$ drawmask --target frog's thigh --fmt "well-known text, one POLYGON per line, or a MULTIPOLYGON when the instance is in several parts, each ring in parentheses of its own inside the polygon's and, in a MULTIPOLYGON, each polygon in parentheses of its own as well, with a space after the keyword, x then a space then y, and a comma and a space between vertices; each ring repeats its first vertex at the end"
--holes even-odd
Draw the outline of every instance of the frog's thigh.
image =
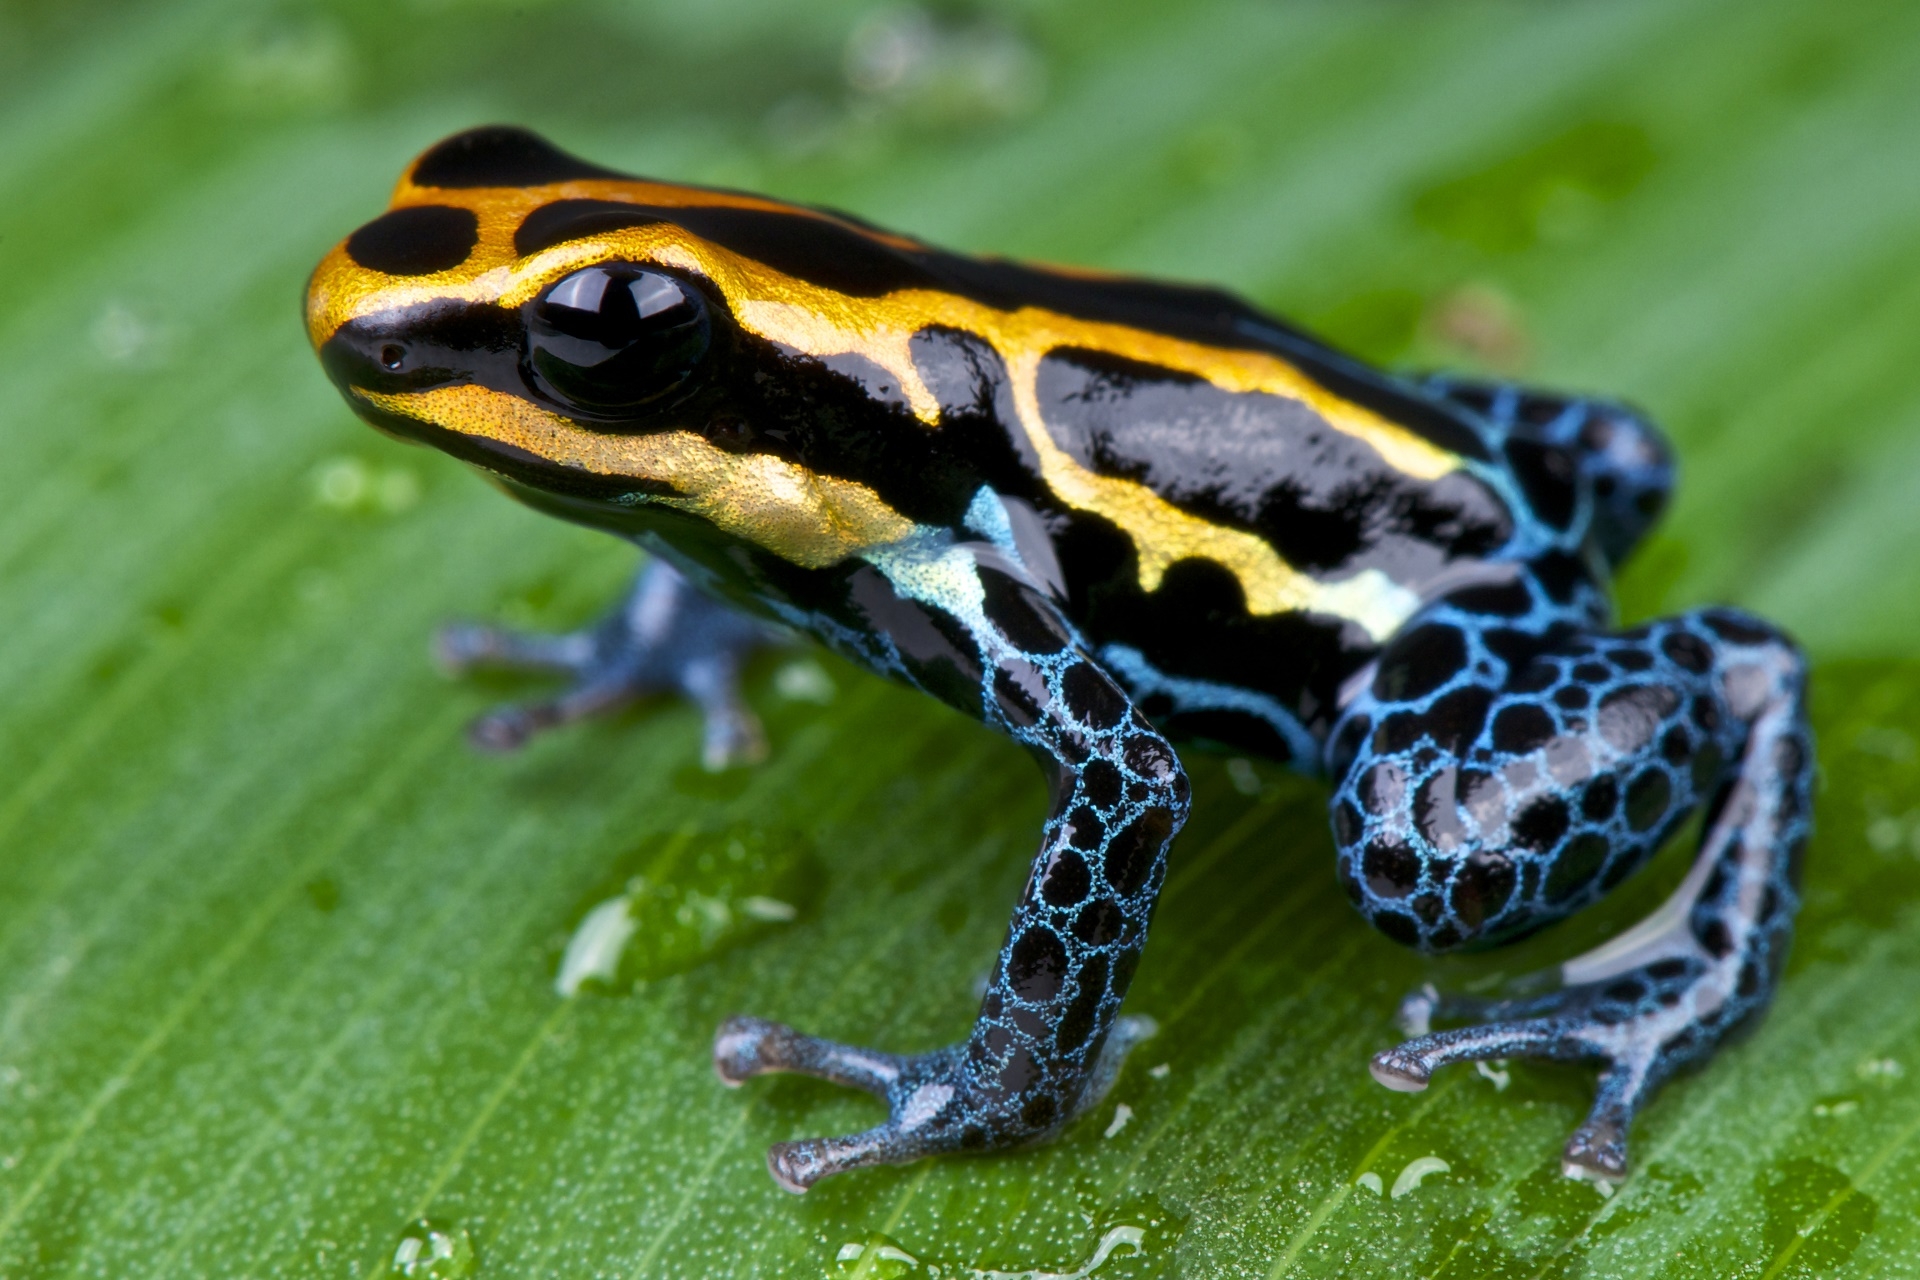
POLYGON ((1705 1057, 1769 1001, 1790 939, 1801 851, 1808 835, 1812 754, 1804 715, 1804 663, 1777 631, 1744 615, 1715 610, 1661 621, 1624 633, 1535 640, 1531 654, 1498 619, 1474 618, 1455 598, 1434 608, 1384 653, 1379 678, 1343 727, 1351 756, 1333 803, 1342 878, 1357 905, 1388 935, 1430 951, 1522 934, 1590 902, 1631 872, 1703 801, 1712 802, 1696 865, 1669 904, 1623 938, 1562 966, 1563 989, 1530 1001, 1488 1002, 1417 996, 1402 1011, 1415 1031, 1434 1017, 1476 1020, 1480 1025, 1423 1035, 1375 1059, 1374 1075, 1392 1088, 1423 1088, 1433 1070, 1449 1062, 1519 1055, 1604 1062, 1599 1100, 1566 1151, 1569 1172, 1615 1178, 1626 1170, 1626 1131, 1635 1112, 1673 1070, 1705 1057))

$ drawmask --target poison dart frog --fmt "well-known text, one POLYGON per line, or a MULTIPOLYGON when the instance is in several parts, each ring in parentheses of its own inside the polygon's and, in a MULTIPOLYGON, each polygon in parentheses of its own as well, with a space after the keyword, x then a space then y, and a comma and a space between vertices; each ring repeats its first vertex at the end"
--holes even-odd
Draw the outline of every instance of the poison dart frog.
POLYGON ((1381 373, 1222 291, 950 253, 846 215, 735 192, 635 178, 582 161, 515 127, 486 127, 439 142, 410 165, 386 211, 330 251, 310 278, 305 322, 324 369, 357 413, 381 431, 453 454, 534 508, 635 541, 652 554, 628 597, 593 629, 557 637, 457 626, 439 640, 447 661, 561 672, 572 684, 558 699, 488 714, 475 736, 497 748, 660 689, 679 689, 705 709, 705 760, 716 767, 757 755, 760 732, 737 687, 743 658, 782 627, 939 699, 1020 742, 1041 762, 1052 804, 970 1036, 950 1047, 909 1055, 842 1044, 744 1015, 718 1028, 713 1065, 730 1086, 768 1072, 800 1072, 876 1094, 890 1115, 865 1133, 778 1143, 767 1163, 789 1191, 854 1168, 1025 1145, 1051 1137, 1098 1101, 1142 1025, 1119 1014, 1191 794, 1174 741, 1262 754, 1327 780, 1338 880, 1360 914, 1395 942, 1434 954, 1516 940, 1591 904, 1638 869, 1694 812, 1705 811, 1697 862, 1666 906, 1613 942, 1563 965, 1549 994, 1493 1000, 1416 993, 1399 1010, 1410 1038, 1370 1062, 1381 1085, 1411 1092, 1449 1063, 1520 1056, 1599 1063, 1597 1100, 1563 1151, 1569 1175, 1622 1178, 1633 1116, 1676 1070, 1699 1063, 1770 1002, 1792 934, 1813 767, 1802 655, 1774 625, 1730 609, 1700 609, 1621 630, 1612 625, 1608 581, 1668 501, 1671 450, 1644 416, 1621 404, 1494 382, 1381 373))

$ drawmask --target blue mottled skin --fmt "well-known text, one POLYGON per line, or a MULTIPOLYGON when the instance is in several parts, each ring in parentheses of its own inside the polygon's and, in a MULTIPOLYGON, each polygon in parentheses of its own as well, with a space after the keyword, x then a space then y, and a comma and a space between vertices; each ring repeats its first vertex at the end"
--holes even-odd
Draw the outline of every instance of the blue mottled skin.
POLYGON ((1418 992, 1400 1010, 1411 1039, 1372 1060, 1377 1081, 1411 1091, 1449 1062, 1519 1055, 1599 1063, 1596 1106, 1565 1148, 1569 1174, 1620 1178, 1633 1115, 1675 1070, 1701 1060, 1769 1003, 1789 942, 1813 774, 1801 656, 1774 627, 1733 610, 1706 610, 1614 631, 1606 583, 1666 505, 1671 457, 1657 431, 1627 407, 1489 383, 1381 374, 1219 290, 958 255, 826 210, 617 174, 516 128, 490 125, 443 140, 407 169, 390 208, 331 249, 308 282, 306 322, 323 370, 371 426, 473 463, 534 508, 633 540, 656 553, 625 602, 595 628, 556 638, 456 626, 439 643, 446 666, 508 665, 569 677, 559 697, 486 715, 472 736, 491 749, 654 692, 682 692, 706 712, 705 764, 716 769, 760 756, 764 740, 737 687, 743 661, 790 629, 1001 730, 1041 762, 1052 807, 972 1031, 963 1044, 905 1057, 827 1041, 751 1017, 726 1021, 713 1048, 722 1081, 796 1070, 876 1093, 889 1117, 864 1133, 777 1144, 769 1168, 794 1192, 847 1169, 1045 1141, 1098 1101, 1146 1023, 1119 1016, 1190 796, 1170 735, 1228 744, 1327 778, 1339 880, 1360 912, 1387 937, 1430 954, 1509 942, 1577 911, 1615 887, 1697 812, 1705 817, 1697 863, 1665 907, 1621 937, 1560 967, 1558 991, 1526 1000, 1471 1002, 1418 992))
MULTIPOLYGON (((1169 681, 1120 645, 1095 655, 1041 590, 990 490, 969 511, 969 541, 944 532, 870 558, 892 608, 967 638, 944 656, 974 685, 970 696, 937 686, 898 642, 914 625, 896 615, 884 634, 797 612, 786 620, 868 666, 969 706, 1047 765, 1055 794, 1043 841, 969 1040, 929 1054, 893 1055, 824 1041, 757 1018, 731 1018, 716 1036, 715 1067, 730 1085, 767 1071, 799 1071, 871 1092, 886 1102, 891 1118, 861 1135, 778 1143, 768 1158, 776 1179, 795 1192, 848 1168, 1041 1141, 1097 1102, 1147 1023, 1117 1016, 1189 798, 1178 757, 1133 704, 1152 693, 1244 709, 1313 747, 1294 761, 1329 777, 1339 879, 1357 908, 1388 937, 1431 953, 1516 939, 1590 904, 1638 868, 1702 805, 1709 815, 1697 866, 1667 908, 1629 935, 1563 966, 1561 990, 1527 1000, 1485 1001, 1416 993, 1400 1012, 1415 1037, 1373 1060, 1374 1077, 1394 1089, 1419 1089, 1444 1064, 1517 1055, 1601 1063, 1597 1102, 1564 1154, 1569 1175, 1618 1179, 1626 1170, 1626 1135, 1635 1110, 1676 1070, 1700 1061, 1769 1002, 1790 941, 1800 855, 1809 833, 1812 750, 1804 715, 1804 662, 1775 628, 1732 610, 1705 610, 1611 632, 1607 597, 1569 563, 1582 546, 1616 564, 1661 510, 1672 480, 1668 452, 1650 426, 1618 406, 1433 378, 1427 388, 1475 410, 1491 444, 1537 439, 1578 460, 1584 506, 1562 529, 1522 523, 1509 545, 1510 577, 1463 588, 1428 604, 1388 643, 1323 744, 1253 692, 1169 681), (1432 1033, 1436 1018, 1469 1025, 1432 1033)), ((716 768, 757 754, 759 731, 734 691, 739 659, 776 636, 711 601, 657 559, 624 605, 592 632, 549 640, 465 627, 444 634, 442 652, 457 668, 485 661, 572 672, 579 685, 556 702, 495 713, 475 727, 482 743, 512 746, 532 731, 662 687, 683 689, 708 710, 707 763, 716 768)))

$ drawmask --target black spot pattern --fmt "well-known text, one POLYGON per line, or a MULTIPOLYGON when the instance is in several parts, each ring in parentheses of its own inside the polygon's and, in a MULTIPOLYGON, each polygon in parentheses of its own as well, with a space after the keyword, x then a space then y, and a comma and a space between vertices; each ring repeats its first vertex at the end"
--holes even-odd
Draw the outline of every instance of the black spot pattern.
POLYGON ((1431 951, 1525 934, 1584 906, 1637 867, 1718 786, 1747 726, 1723 707, 1713 657, 1726 643, 1701 618, 1659 623, 1595 646, 1576 611, 1554 607, 1546 589, 1499 593, 1473 587, 1434 605, 1385 650, 1371 687, 1346 716, 1375 726, 1339 780, 1333 804, 1335 835, 1361 892, 1361 906, 1384 930, 1431 951), (1484 636, 1517 632, 1536 638, 1531 646, 1511 645, 1519 664, 1486 648, 1484 636), (1536 602, 1534 613, 1517 618, 1510 609, 1522 596, 1536 602), (1407 915, 1410 900, 1437 904, 1407 915), (1498 605, 1491 617, 1468 606, 1498 605))
POLYGON ((1711 805, 1701 858, 1714 858, 1683 925, 1673 926, 1639 967, 1597 975, 1536 999, 1493 1002, 1420 995, 1409 999, 1429 1017, 1467 1019, 1475 1025, 1423 1035, 1374 1059, 1375 1076, 1405 1088, 1448 1062, 1522 1055, 1610 1062, 1590 1119, 1567 1144, 1567 1166, 1614 1179, 1625 1172, 1627 1129, 1634 1113, 1674 1070, 1702 1059, 1769 1002, 1790 936, 1800 852, 1807 838, 1812 758, 1805 725, 1802 659, 1772 628, 1742 615, 1707 610, 1602 638, 1582 609, 1553 606, 1557 593, 1540 583, 1540 609, 1518 618, 1504 600, 1463 592, 1428 607, 1385 652, 1377 678, 1346 712, 1349 722, 1370 724, 1336 783, 1331 812, 1342 886, 1375 927, 1395 941, 1431 952, 1524 935, 1587 904, 1631 874, 1697 807, 1711 805), (1485 728, 1468 742, 1439 710, 1473 690, 1483 698, 1485 728), (1532 647, 1486 640, 1517 631, 1537 637, 1532 647))
POLYGON ((528 130, 512 126, 482 126, 445 139, 420 157, 409 176, 414 185, 447 189, 536 185, 580 179, 616 179, 625 176, 569 155, 528 130))
POLYGON ((426 275, 456 267, 468 257, 478 240, 478 218, 468 209, 438 205, 415 205, 391 211, 357 229, 346 241, 346 251, 356 264, 367 269, 399 276, 426 275))
POLYGON ((1141 951, 1171 842, 1187 816, 1189 785, 1174 751, 1133 708, 1125 692, 1080 646, 1055 605, 1031 583, 977 563, 971 570, 978 592, 916 594, 894 587, 883 601, 867 579, 857 602, 863 617, 884 620, 893 652, 876 656, 874 663, 957 704, 969 707, 1053 764, 1058 798, 971 1036, 963 1045, 898 1060, 899 1071, 881 1083, 850 1064, 874 1062, 876 1056, 749 1019, 724 1029, 716 1060, 727 1078, 780 1069, 803 1070, 883 1093, 894 1114, 852 1158, 833 1139, 780 1144, 772 1154, 777 1176, 799 1185, 854 1165, 905 1160, 934 1152, 1014 1145, 1044 1136, 1093 1100, 1084 1094, 1100 1054, 1116 1032, 1116 1017, 1141 951), (972 687, 966 695, 946 686, 956 678, 972 687))

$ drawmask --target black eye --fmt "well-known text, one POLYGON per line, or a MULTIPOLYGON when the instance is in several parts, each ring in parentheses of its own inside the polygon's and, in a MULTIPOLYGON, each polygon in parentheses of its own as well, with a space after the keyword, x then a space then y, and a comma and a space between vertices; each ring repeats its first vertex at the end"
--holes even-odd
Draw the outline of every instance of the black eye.
POLYGON ((387 344, 382 347, 379 354, 379 361, 383 368, 389 371, 398 371, 405 362, 405 349, 397 344, 387 344))
POLYGON ((664 396, 683 384, 709 346, 710 326, 706 304, 697 290, 669 275, 626 263, 586 267, 562 279, 527 307, 527 358, 539 388, 565 404, 599 417, 619 417, 664 396))

